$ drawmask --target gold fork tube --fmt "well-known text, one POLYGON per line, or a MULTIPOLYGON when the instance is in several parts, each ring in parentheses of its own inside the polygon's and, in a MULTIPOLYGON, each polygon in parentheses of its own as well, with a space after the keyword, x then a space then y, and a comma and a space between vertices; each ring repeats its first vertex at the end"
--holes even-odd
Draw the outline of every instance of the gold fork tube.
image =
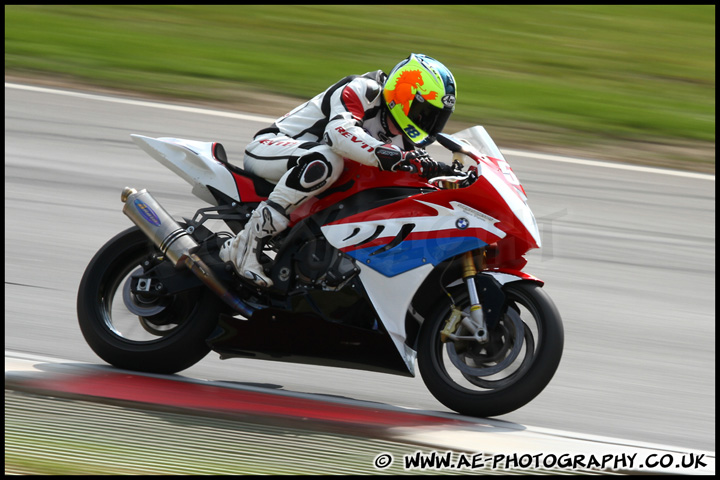
POLYGON ((469 277, 474 277, 477 273, 477 269, 474 260, 473 251, 469 251, 464 253, 462 258, 463 278, 466 279, 469 277))

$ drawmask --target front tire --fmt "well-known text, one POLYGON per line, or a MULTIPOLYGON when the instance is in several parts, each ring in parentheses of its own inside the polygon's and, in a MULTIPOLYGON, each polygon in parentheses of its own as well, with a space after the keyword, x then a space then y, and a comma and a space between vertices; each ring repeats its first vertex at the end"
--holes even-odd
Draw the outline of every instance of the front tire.
POLYGON ((189 368, 206 356, 210 349, 205 340, 215 328, 221 308, 221 301, 208 289, 203 287, 190 290, 178 295, 145 299, 130 292, 128 279, 134 274, 141 273, 146 260, 161 254, 147 237, 135 226, 118 234, 99 250, 88 265, 80 283, 77 300, 77 312, 80 329, 90 347, 103 360, 116 367, 137 371, 170 374, 189 368))
MULTIPOLYGON (((418 364, 423 381, 434 396, 447 407, 461 414, 480 417, 498 416, 511 412, 530 402, 547 386, 559 366, 564 342, 564 333, 561 318, 551 299, 537 284, 522 281, 506 284, 503 288, 506 298, 506 309, 497 326, 490 330, 490 341, 484 345, 463 341, 441 341, 441 334, 452 311, 450 302, 442 302, 423 323, 418 340, 418 364)), ((467 294, 461 286, 453 295, 458 310, 469 312, 469 302, 467 294)))

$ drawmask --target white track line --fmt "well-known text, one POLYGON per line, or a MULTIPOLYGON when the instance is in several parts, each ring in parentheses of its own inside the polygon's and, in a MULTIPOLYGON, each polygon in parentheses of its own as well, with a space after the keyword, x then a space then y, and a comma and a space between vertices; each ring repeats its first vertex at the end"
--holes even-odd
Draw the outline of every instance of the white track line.
MULTIPOLYGON (((22 90, 59 95, 145 107, 230 118, 263 123, 272 123, 276 117, 222 111, 203 108, 182 106, 150 101, 135 100, 124 98, 104 95, 83 93, 65 90, 17 84, 5 82, 5 87, 22 90)), ((507 149, 501 149, 505 154, 548 161, 562 162, 595 167, 610 168, 682 177, 715 181, 715 175, 625 164, 606 162, 523 151, 507 149)))
POLYGON ((570 163, 580 165, 626 170, 675 176, 715 181, 715 175, 683 171, 641 166, 628 164, 604 162, 595 160, 584 159, 568 157, 507 149, 501 149, 504 154, 531 158, 541 160, 570 163))
POLYGON ((83 93, 65 90, 8 83, 6 82, 4 87, 35 92, 60 95, 130 105, 168 110, 230 118, 251 121, 262 123, 269 123, 275 120, 276 117, 263 116, 221 111, 195 107, 191 107, 168 104, 150 101, 134 100, 120 97, 116 97, 104 95, 83 93))

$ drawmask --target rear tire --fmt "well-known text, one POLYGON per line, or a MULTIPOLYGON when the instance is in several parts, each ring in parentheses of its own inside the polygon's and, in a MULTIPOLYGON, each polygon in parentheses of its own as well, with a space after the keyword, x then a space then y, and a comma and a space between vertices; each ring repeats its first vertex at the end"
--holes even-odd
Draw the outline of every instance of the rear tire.
POLYGON ((130 293, 127 283, 128 278, 142 268, 144 262, 154 254, 161 255, 146 235, 135 226, 118 234, 101 248, 89 263, 80 283, 77 300, 77 312, 80 329, 90 347, 103 360, 116 367, 137 371, 168 374, 181 371, 195 364, 207 355, 210 349, 205 340, 215 328, 222 305, 217 296, 204 286, 177 295, 164 297, 160 300, 150 300, 146 301, 130 293), (128 308, 127 301, 132 302, 133 314, 128 308))
MULTIPOLYGON (((551 299, 537 284, 519 281, 507 284, 503 287, 506 298, 506 312, 496 328, 490 330, 490 342, 484 347, 471 343, 450 340, 446 343, 441 342, 440 335, 451 312, 451 305, 444 300, 423 323, 418 340, 418 364, 423 381, 434 396, 447 407, 461 414, 480 417, 498 416, 511 412, 527 404, 545 388, 555 373, 561 359, 564 342, 564 333, 561 318, 551 299)), ((453 293, 457 308, 466 312, 470 309, 467 292, 461 287, 453 293)))

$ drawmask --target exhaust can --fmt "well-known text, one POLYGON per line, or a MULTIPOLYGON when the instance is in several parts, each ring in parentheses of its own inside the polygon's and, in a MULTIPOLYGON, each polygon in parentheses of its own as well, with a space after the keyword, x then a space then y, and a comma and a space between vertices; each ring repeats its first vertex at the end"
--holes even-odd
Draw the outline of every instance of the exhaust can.
POLYGON ((139 192, 132 188, 126 186, 121 195, 121 199, 125 204, 123 211, 159 248, 163 254, 169 258, 175 267, 184 266, 186 258, 194 252, 199 246, 186 230, 182 228, 162 206, 154 198, 145 188, 139 192))

